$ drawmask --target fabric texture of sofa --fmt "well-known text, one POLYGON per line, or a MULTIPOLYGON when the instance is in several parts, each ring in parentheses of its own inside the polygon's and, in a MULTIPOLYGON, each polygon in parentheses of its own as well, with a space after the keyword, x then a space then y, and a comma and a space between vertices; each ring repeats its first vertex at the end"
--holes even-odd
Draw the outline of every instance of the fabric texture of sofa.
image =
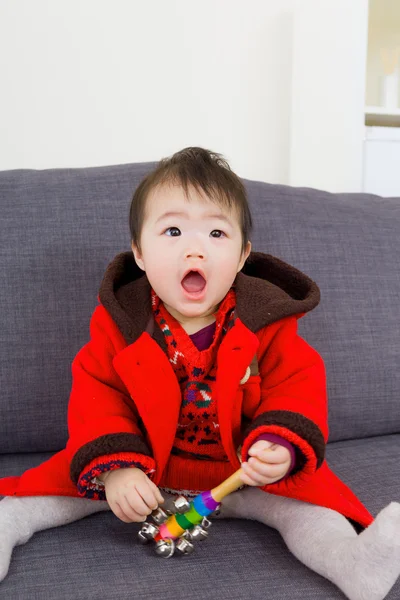
MULTIPOLYGON (((361 194, 333 194, 321 191, 245 180, 255 226, 252 238, 254 250, 273 254, 303 271, 321 287, 321 304, 299 322, 299 333, 320 353, 325 362, 328 384, 330 437, 326 455, 330 468, 354 491, 374 516, 392 500, 400 501, 400 309, 400 199, 361 194)), ((47 459, 64 447, 67 440, 67 407, 71 384, 71 362, 78 351, 89 339, 89 324, 105 269, 115 255, 130 248, 128 213, 133 190, 155 162, 81 169, 17 170, 0 172, 0 309, 0 477, 17 475, 47 459)), ((28 544, 15 548, 8 576, 0 585, 1 599, 53 599, 124 598, 201 600, 214 596, 219 599, 332 600, 345 597, 333 584, 308 569, 291 554, 277 531, 254 521, 232 520, 214 522, 207 540, 198 544, 193 555, 161 559, 151 548, 137 543, 138 523, 126 524, 109 512, 95 514, 77 522, 35 534, 28 544)), ((400 599, 400 581, 396 582, 386 600, 400 599)))

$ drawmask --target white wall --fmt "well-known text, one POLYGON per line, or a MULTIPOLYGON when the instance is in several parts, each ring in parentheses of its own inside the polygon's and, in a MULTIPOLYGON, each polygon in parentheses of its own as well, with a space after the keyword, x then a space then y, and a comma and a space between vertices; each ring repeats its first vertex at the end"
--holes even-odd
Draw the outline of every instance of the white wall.
POLYGON ((0 0, 0 170, 22 168, 80 167, 157 160, 189 145, 199 145, 223 153, 239 176, 271 182, 314 187, 335 191, 361 191, 368 0, 202 0, 114 0, 0 0))
POLYGON ((291 136, 289 178, 288 183, 295 186, 310 186, 336 192, 358 192, 362 190, 363 170, 363 142, 365 135, 364 117, 368 36, 368 0, 297 0, 294 7, 293 70, 291 117, 291 136))
POLYGON ((200 3, 193 0, 114 0, 68 0, 1 0, 0 8, 0 169, 93 166, 159 159, 189 145, 200 145, 223 153, 240 176, 282 183, 288 180, 289 127, 292 38, 291 23, 293 0, 204 0, 200 3))

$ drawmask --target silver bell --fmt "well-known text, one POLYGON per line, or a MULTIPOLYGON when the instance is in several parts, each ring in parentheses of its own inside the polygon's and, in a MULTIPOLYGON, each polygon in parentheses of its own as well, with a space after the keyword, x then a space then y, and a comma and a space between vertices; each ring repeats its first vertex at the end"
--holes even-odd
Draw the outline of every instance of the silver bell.
POLYGON ((138 534, 139 541, 143 544, 152 539, 156 536, 159 531, 158 527, 151 523, 145 522, 142 527, 138 534))
POLYGON ((208 536, 208 532, 199 525, 197 525, 190 530, 191 540, 196 541, 201 541, 207 538, 208 536))
POLYGON ((190 509, 190 504, 187 499, 183 496, 179 496, 174 502, 174 505, 176 509, 179 514, 183 514, 184 513, 190 509))
POLYGON ((203 518, 201 523, 201 527, 205 529, 209 529, 211 527, 212 523, 208 518, 204 517, 203 518))
POLYGON ((169 558, 174 554, 175 548, 175 541, 170 538, 165 538, 160 540, 156 543, 155 550, 157 552, 155 553, 164 558, 169 558))
POLYGON ((183 537, 180 537, 176 543, 176 549, 180 551, 183 554, 189 554, 193 552, 195 548, 193 544, 189 541, 183 537))
POLYGON ((142 532, 143 531, 139 531, 138 534, 138 539, 141 544, 146 544, 150 541, 148 537, 145 536, 142 532))
POLYGON ((155 522, 159 525, 163 523, 167 520, 169 515, 161 508, 156 508, 151 514, 151 516, 155 522))

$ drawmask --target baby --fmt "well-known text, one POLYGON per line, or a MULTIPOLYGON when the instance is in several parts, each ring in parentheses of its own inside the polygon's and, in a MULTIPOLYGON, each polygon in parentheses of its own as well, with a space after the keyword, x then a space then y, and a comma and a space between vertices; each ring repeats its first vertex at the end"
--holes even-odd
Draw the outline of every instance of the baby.
POLYGON ((328 434, 325 370, 321 356, 297 334, 297 321, 319 303, 319 287, 303 273, 274 256, 251 251, 250 235, 252 223, 244 186, 221 155, 196 147, 185 149, 160 162, 135 190, 130 211, 131 251, 119 254, 108 266, 99 291, 99 301, 90 324, 91 339, 77 354, 72 364, 73 381, 68 410, 69 438, 65 449, 20 476, 0 479, 0 494, 6 496, 0 503, 0 581, 6 576, 14 546, 25 543, 37 531, 69 523, 101 510, 111 510, 122 522, 143 522, 154 509, 182 494, 190 499, 202 491, 212 489, 242 466, 243 487, 225 498, 217 518, 240 518, 257 520, 279 531, 291 552, 303 563, 338 586, 350 600, 383 600, 400 574, 400 503, 392 502, 374 519, 354 494, 329 468, 324 457, 328 434))

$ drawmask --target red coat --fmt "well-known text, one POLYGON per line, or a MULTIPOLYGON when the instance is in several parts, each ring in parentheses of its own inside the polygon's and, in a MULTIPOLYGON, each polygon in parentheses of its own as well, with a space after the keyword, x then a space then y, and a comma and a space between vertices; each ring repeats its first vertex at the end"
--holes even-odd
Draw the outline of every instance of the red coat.
POLYGON ((244 460, 253 441, 262 431, 275 433, 289 440, 296 448, 296 468, 287 479, 262 487, 267 492, 297 499, 336 510, 363 528, 371 524, 373 517, 354 494, 329 468, 325 459, 325 447, 328 437, 325 367, 322 358, 297 332, 297 321, 319 303, 319 289, 306 275, 275 257, 253 252, 246 263, 247 269, 236 277, 237 316, 235 324, 226 334, 218 350, 216 390, 218 418, 222 443, 229 462, 196 461, 169 454, 176 434, 181 398, 180 388, 163 346, 163 334, 152 319, 147 278, 135 266, 132 253, 128 252, 117 256, 107 269, 100 289, 99 304, 93 313, 90 325, 91 340, 77 353, 72 364, 73 381, 68 410, 69 439, 65 448, 37 467, 28 470, 20 476, 0 479, 0 495, 49 495, 82 496, 78 484, 82 474, 104 461, 114 461, 117 468, 138 459, 156 485, 180 489, 211 489, 239 468, 238 447, 244 460), (240 384, 247 367, 259 363, 246 383, 240 384))

